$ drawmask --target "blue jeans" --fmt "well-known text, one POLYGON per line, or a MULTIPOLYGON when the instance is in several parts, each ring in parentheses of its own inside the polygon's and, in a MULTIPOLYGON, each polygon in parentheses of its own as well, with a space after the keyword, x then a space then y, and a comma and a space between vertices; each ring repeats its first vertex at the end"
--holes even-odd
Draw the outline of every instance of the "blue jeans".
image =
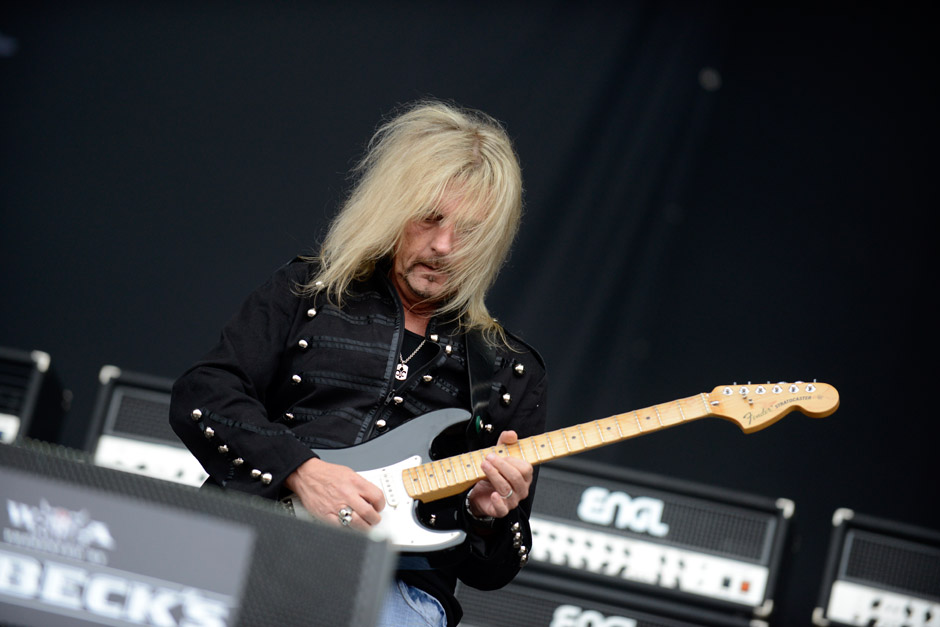
POLYGON ((446 615, 441 605, 435 598, 423 591, 398 580, 393 580, 388 589, 379 616, 377 627, 446 627, 446 615))

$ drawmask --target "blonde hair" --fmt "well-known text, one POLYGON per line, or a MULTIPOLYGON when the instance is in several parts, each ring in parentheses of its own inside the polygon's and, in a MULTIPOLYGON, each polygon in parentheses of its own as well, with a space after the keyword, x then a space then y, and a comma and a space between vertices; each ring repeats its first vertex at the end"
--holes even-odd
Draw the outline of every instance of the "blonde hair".
POLYGON ((520 165, 509 137, 499 122, 484 113, 434 101, 417 102, 379 127, 368 146, 365 155, 352 172, 356 179, 348 197, 332 222, 317 257, 318 273, 300 289, 304 293, 323 291, 332 303, 340 305, 352 282, 369 277, 381 260, 393 258, 407 224, 432 216, 446 193, 456 192, 461 208, 455 221, 461 244, 448 260, 447 293, 437 305, 439 314, 451 315, 466 329, 479 329, 489 341, 506 340, 505 333, 486 308, 484 298, 507 257, 522 215, 522 186, 520 165))

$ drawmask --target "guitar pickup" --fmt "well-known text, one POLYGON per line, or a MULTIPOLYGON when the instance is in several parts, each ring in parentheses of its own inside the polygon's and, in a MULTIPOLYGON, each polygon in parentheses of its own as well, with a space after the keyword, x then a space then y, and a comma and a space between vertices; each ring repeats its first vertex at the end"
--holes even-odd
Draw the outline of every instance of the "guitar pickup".
POLYGON ((394 480, 387 468, 382 468, 380 475, 380 486, 384 493, 387 506, 393 507, 397 507, 399 504, 393 482, 394 480))

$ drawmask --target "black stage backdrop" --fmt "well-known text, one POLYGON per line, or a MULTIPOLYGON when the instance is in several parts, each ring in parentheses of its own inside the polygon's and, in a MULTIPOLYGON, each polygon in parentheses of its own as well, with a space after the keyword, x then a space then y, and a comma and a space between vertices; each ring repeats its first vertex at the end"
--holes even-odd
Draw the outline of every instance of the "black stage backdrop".
POLYGON ((432 95, 482 109, 507 123, 525 171, 527 212, 518 245, 490 297, 493 312, 543 352, 553 382, 549 426, 556 428, 701 392, 728 382, 820 379, 840 388, 843 405, 833 417, 817 421, 796 414, 751 437, 727 423, 704 421, 587 454, 594 460, 796 502, 794 532, 787 557, 790 573, 773 618, 781 625, 806 624, 817 597, 833 511, 839 507, 939 529, 935 511, 937 420, 929 408, 928 335, 922 298, 935 282, 928 259, 932 232, 924 222, 935 160, 937 102, 922 18, 873 6, 754 9, 732 4, 634 2, 64 3, 23 2, 0 8, 0 346, 44 350, 75 398, 61 442, 81 445, 103 365, 173 378, 206 349, 242 298, 290 256, 312 249, 347 186, 346 173, 381 117, 397 104, 432 95))

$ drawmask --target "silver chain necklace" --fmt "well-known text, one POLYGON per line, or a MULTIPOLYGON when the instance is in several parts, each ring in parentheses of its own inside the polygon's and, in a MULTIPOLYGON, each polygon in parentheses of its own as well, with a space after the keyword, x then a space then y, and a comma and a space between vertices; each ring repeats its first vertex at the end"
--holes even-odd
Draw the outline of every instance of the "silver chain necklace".
POLYGON ((407 364, 420 350, 427 341, 425 337, 420 343, 416 349, 406 358, 402 358, 401 352, 399 355, 399 363, 396 368, 395 377, 397 381, 402 381, 406 380, 408 374, 409 368, 407 364))

